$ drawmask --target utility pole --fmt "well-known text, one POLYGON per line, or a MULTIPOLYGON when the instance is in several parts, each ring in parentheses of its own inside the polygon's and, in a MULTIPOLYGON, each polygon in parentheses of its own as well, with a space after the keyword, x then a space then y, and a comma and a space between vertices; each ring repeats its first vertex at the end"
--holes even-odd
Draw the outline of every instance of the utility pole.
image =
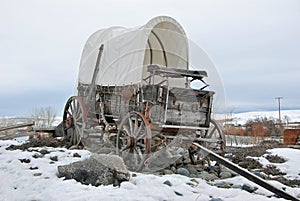
POLYGON ((281 124, 281 113, 280 108, 281 110, 280 106, 280 102, 283 97, 276 97, 275 99, 279 100, 278 101, 278 107, 279 121, 280 126, 281 124))

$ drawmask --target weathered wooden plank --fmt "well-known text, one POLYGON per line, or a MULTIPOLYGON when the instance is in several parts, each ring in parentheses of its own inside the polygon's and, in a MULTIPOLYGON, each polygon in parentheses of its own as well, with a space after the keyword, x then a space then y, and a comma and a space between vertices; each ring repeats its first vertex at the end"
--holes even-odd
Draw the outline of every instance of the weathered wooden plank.
POLYGON ((197 143, 193 143, 193 145, 197 146, 202 151, 207 154, 211 159, 215 160, 221 164, 225 166, 235 172, 248 179, 253 182, 270 191, 274 193, 278 196, 282 198, 294 201, 300 201, 300 200, 284 191, 275 187, 267 182, 261 178, 246 170, 238 166, 232 162, 224 158, 210 150, 202 146, 197 143))
POLYGON ((13 129, 25 127, 32 126, 34 125, 34 121, 33 123, 29 123, 19 124, 11 126, 4 127, 0 128, 0 131, 4 131, 13 129))

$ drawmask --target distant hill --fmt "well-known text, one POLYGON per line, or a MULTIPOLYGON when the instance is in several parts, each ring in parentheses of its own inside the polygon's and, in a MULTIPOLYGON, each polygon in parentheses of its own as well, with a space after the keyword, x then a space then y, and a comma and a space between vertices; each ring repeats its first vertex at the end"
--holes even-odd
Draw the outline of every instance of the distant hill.
MULTIPOLYGON (((228 118, 232 118, 234 124, 239 124, 243 125, 246 121, 251 119, 267 117, 268 118, 278 119, 279 118, 279 114, 278 111, 253 111, 251 112, 235 113, 230 117, 228 118)), ((287 120, 290 122, 300 122, 300 110, 281 110, 281 121, 284 122, 287 120)))

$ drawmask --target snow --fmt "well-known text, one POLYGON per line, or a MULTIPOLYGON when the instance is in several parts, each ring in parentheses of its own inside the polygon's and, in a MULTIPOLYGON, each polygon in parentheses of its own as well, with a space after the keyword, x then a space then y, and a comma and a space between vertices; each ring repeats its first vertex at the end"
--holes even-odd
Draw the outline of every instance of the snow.
MULTIPOLYGON (((237 125, 242 125, 246 123, 247 121, 248 120, 258 118, 258 117, 261 118, 267 117, 268 118, 278 119, 279 113, 278 115, 278 111, 252 111, 254 112, 250 112, 238 113, 232 114, 232 118, 234 119, 234 123, 237 125)), ((289 122, 300 122, 300 110, 281 110, 281 120, 285 123, 286 123, 284 118, 288 116, 289 122)))
MULTIPOLYGON (((111 185, 95 187, 90 185, 84 185, 74 180, 65 180, 57 177, 57 166, 71 163, 80 160, 84 160, 92 154, 86 150, 69 150, 62 148, 52 148, 48 147, 38 148, 33 148, 28 151, 23 151, 19 150, 11 151, 4 149, 11 144, 19 144, 20 142, 11 140, 9 141, 0 141, 0 176, 1 180, 0 187, 0 200, 8 201, 27 200, 55 201, 56 200, 91 200, 134 201, 179 200, 206 201, 212 198, 220 198, 227 201, 241 200, 245 201, 256 200, 285 200, 274 197, 267 198, 273 194, 240 176, 224 180, 237 185, 249 184, 259 187, 257 191, 251 194, 238 188, 222 189, 211 185, 199 178, 194 179, 179 175, 159 175, 135 173, 128 182, 123 182, 120 187, 115 187, 111 185), (33 155, 40 154, 38 150, 45 149, 51 152, 43 157, 34 158, 33 155), (25 159, 31 159, 31 163, 21 163, 19 159, 25 159), (54 162, 50 160, 50 156, 57 156, 59 160, 54 162), (73 157, 74 152, 80 154, 82 158, 73 157), (172 185, 170 186, 163 183, 168 180, 172 185), (38 167, 38 169, 30 170, 29 167, 38 167), (35 173, 41 173, 41 176, 34 176, 35 173)), ((299 150, 285 148, 267 150, 272 154, 277 154, 287 159, 287 162, 277 165, 290 176, 297 177, 299 172, 297 161, 299 161, 299 150)), ((272 181, 276 186, 285 187, 288 192, 296 197, 300 192, 300 188, 291 188, 272 181)))

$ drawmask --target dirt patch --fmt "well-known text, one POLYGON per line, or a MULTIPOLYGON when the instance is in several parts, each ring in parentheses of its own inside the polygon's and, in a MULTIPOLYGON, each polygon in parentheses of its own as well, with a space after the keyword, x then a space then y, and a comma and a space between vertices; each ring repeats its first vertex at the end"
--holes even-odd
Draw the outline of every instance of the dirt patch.
POLYGON ((238 154, 240 153, 236 153, 236 154, 230 157, 229 157, 231 161, 239 165, 239 166, 249 170, 255 169, 259 169, 263 167, 262 166, 257 160, 251 158, 247 158, 247 157, 244 153, 238 154))
POLYGON ((295 188, 299 188, 300 186, 300 180, 295 179, 291 180, 287 179, 284 177, 278 177, 274 178, 268 178, 266 179, 275 180, 287 186, 288 186, 295 188))
POLYGON ((253 147, 229 147, 227 151, 227 153, 233 153, 227 156, 228 159, 242 167, 249 170, 257 169, 261 169, 262 167, 262 165, 256 160, 252 158, 249 158, 249 156, 252 157, 259 157, 265 154, 267 149, 265 147, 261 146, 257 146, 253 147))
POLYGON ((282 163, 286 162, 286 159, 283 158, 277 155, 268 155, 265 157, 269 162, 274 163, 282 163))
POLYGON ((266 151, 269 149, 276 148, 282 148, 287 147, 287 146, 283 144, 276 141, 263 141, 262 143, 256 146, 250 147, 228 147, 226 152, 228 153, 232 153, 234 155, 238 154, 245 158, 246 156, 259 157, 267 153, 266 151))
POLYGON ((261 142, 260 146, 264 147, 266 149, 281 148, 287 147, 287 146, 277 141, 264 141, 262 142, 261 142))
POLYGON ((15 150, 19 149, 25 151, 23 150, 28 150, 28 148, 37 147, 63 147, 68 148, 72 145, 69 142, 65 141, 61 141, 54 139, 50 139, 42 140, 38 139, 34 139, 32 140, 20 145, 12 145, 5 149, 10 150, 15 150))
POLYGON ((274 165, 270 165, 272 164, 268 165, 262 169, 262 173, 263 172, 266 174, 271 176, 286 175, 286 173, 280 171, 280 169, 279 169, 274 165))

